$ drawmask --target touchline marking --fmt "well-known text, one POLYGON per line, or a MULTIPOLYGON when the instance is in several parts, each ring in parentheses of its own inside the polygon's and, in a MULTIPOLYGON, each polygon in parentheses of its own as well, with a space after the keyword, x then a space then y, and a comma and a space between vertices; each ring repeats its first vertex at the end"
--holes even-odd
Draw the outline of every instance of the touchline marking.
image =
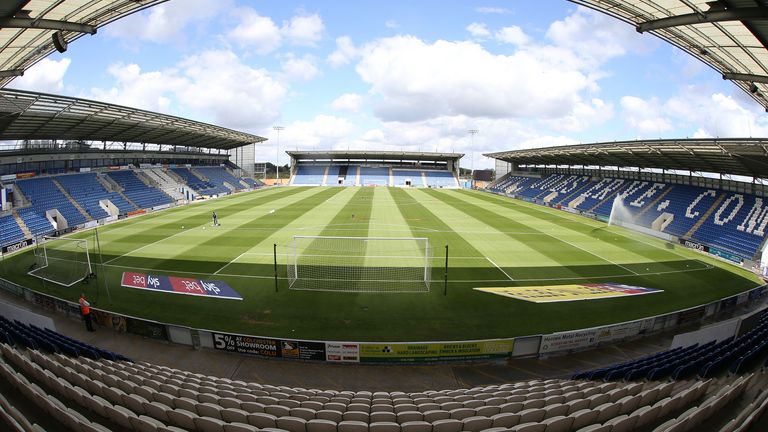
POLYGON ((230 261, 224 265, 215 272, 212 274, 215 275, 219 274, 220 271, 227 267, 231 264, 235 262, 240 258, 248 252, 243 252, 234 259, 230 261))
POLYGON ((488 257, 486 257, 486 259, 507 277, 509 280, 514 281, 515 279, 513 278, 499 266, 490 258, 488 257))

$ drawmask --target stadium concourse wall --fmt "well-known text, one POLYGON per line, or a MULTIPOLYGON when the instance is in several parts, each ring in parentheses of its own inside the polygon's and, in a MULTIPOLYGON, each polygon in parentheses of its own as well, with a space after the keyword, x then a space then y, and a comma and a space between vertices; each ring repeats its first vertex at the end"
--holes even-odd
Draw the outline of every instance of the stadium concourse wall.
MULTIPOLYGON (((124 315, 93 307, 94 320, 100 325, 120 333, 130 333, 157 340, 205 349, 270 358, 338 363, 396 363, 403 364, 482 360, 560 355, 647 336, 662 331, 668 332, 680 327, 700 324, 706 320, 711 322, 741 314, 736 325, 729 325, 725 337, 744 333, 756 324, 749 313, 763 306, 763 299, 768 291, 768 285, 761 285, 749 291, 706 304, 657 316, 603 326, 548 334, 533 335, 502 339, 472 340, 465 341, 359 342, 306 340, 226 333, 208 329, 191 328, 124 315)), ((0 278, 0 290, 16 296, 53 313, 62 314, 74 320, 81 320, 78 304, 35 291, 0 278)), ((696 338, 712 340, 724 337, 723 325, 697 329, 696 338)))

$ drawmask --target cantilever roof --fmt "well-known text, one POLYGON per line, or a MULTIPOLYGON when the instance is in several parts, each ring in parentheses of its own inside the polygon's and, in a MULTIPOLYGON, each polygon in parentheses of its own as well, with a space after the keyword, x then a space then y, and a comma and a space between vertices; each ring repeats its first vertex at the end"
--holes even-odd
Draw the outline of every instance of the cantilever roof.
POLYGON ((632 141, 576 145, 509 151, 485 154, 485 156, 522 165, 598 166, 664 169, 737 175, 759 178, 768 178, 768 139, 750 139, 697 139, 632 141))
POLYGON ((127 15, 167 0, 3 0, 0 4, 0 87, 4 86, 16 76, 20 75, 28 68, 55 50, 52 37, 57 30, 68 44, 86 34, 95 34, 100 27, 127 15))
POLYGON ((726 79, 731 80, 760 104, 768 110, 768 23, 768 5, 762 0, 570 0, 575 3, 583 5, 605 13, 631 24, 640 32, 649 32, 687 52, 714 69, 726 79))
POLYGON ((227 150, 267 140, 262 137, 196 121, 102 102, 10 89, 0 89, 0 140, 65 140, 110 141, 184 146, 227 150))
POLYGON ((286 151, 287 154, 298 160, 397 160, 420 161, 455 161, 460 159, 465 155, 461 153, 421 152, 374 151, 337 151, 331 150, 329 151, 286 151))

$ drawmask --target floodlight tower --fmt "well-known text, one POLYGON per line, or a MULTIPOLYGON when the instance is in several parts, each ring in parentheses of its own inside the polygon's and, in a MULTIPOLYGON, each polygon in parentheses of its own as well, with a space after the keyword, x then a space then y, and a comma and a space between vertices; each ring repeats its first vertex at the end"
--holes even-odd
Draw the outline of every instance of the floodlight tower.
POLYGON ((471 140, 471 172, 472 170, 471 177, 474 170, 474 136, 479 133, 479 129, 469 129, 468 132, 470 134, 471 140))
POLYGON ((277 140, 276 163, 276 183, 279 183, 279 161, 280 153, 279 155, 280 149, 280 131, 284 130, 286 128, 285 127, 277 125, 272 127, 277 133, 277 140))

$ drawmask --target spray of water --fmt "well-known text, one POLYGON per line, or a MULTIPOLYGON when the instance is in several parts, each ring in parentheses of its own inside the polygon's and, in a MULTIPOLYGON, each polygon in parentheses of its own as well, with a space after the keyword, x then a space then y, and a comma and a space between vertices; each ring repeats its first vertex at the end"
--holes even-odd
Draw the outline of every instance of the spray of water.
POLYGON ((633 217, 631 212, 629 208, 624 204, 623 197, 619 193, 615 198, 613 202, 611 212, 609 218, 609 225, 622 225, 622 223, 633 223, 633 217))

